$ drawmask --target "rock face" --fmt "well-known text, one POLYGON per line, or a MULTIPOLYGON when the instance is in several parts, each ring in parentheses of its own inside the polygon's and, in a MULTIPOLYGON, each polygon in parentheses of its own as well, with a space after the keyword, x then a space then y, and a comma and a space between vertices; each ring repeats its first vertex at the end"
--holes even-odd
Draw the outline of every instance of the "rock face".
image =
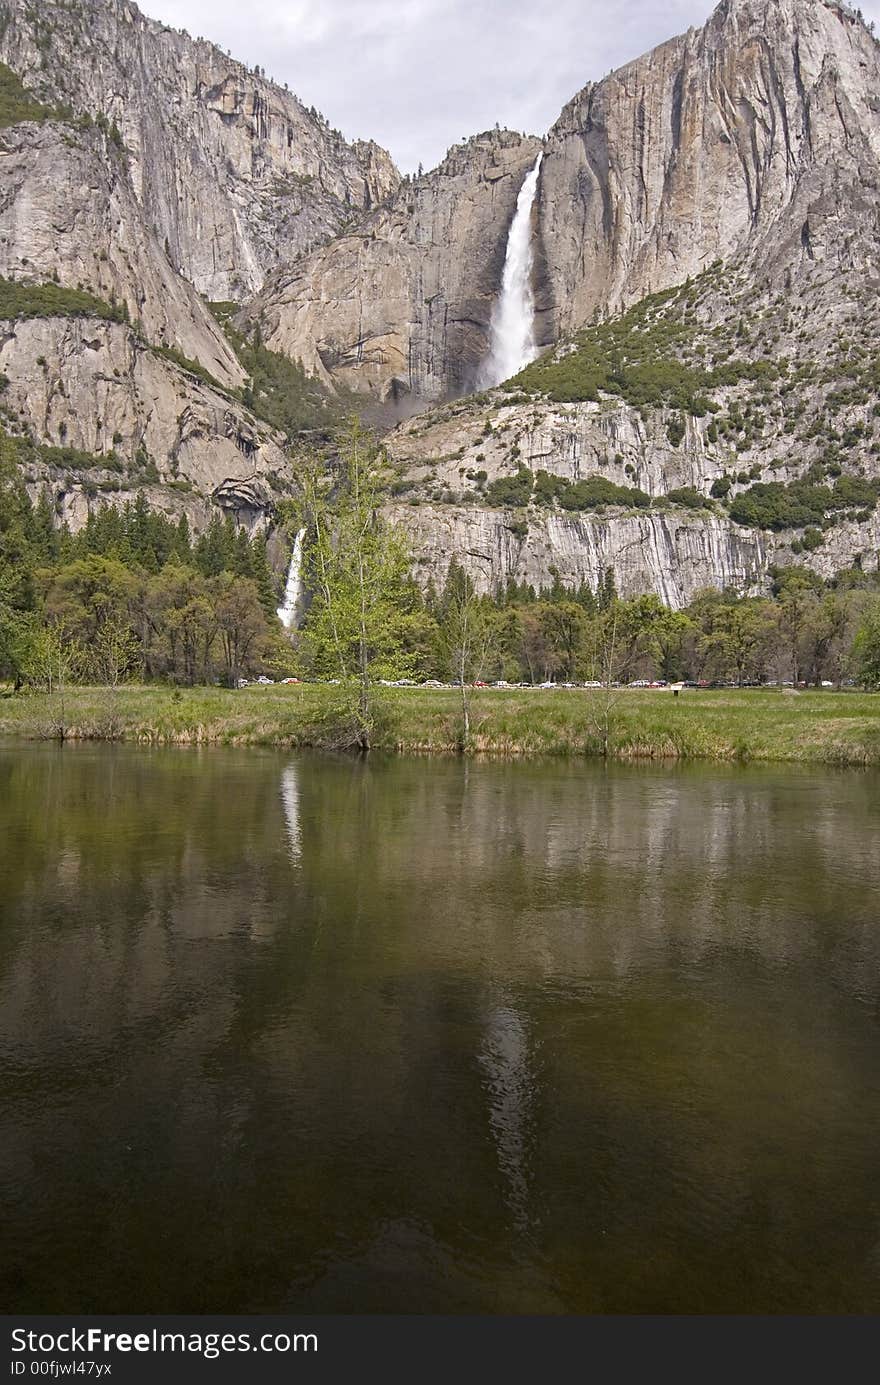
POLYGON ((562 344, 546 357, 571 371, 565 381, 583 396, 561 403, 540 392, 548 366, 538 363, 516 385, 435 408, 395 428, 386 443, 400 476, 395 489, 409 501, 397 512, 438 586, 455 552, 479 585, 498 586, 511 576, 549 586, 555 570, 568 582, 614 566, 620 590, 654 590, 676 604, 701 585, 752 587, 767 581, 770 566, 802 562, 827 578, 856 562, 867 572, 878 569, 880 461, 880 245, 875 210, 863 192, 845 202, 845 234, 836 205, 813 208, 811 254, 780 241, 775 257, 758 271, 748 251, 607 325, 582 333, 579 346, 562 344), (740 515, 739 502, 770 482, 770 500, 798 483, 820 488, 827 506, 816 518, 780 517, 779 532, 762 534, 740 515), (623 489, 615 503, 573 515, 541 486, 541 473, 573 485, 594 480, 623 489), (609 371, 608 386, 589 395, 591 369, 609 371), (852 500, 835 508, 835 486, 851 486, 852 500), (433 526, 443 535, 436 544, 427 535, 433 526))
POLYGON ((586 581, 595 591, 608 568, 613 570, 618 593, 626 597, 653 591, 675 610, 687 605, 698 591, 709 586, 728 587, 755 595, 766 586, 769 546, 765 535, 735 528, 721 518, 671 512, 596 517, 547 514, 530 517, 526 535, 516 532, 509 513, 495 510, 456 510, 430 506, 411 511, 399 506, 393 517, 409 531, 417 557, 416 570, 422 580, 442 585, 452 554, 465 564, 479 592, 493 592, 510 579, 531 584, 537 589, 550 584, 554 569, 563 585, 571 587, 586 581))
POLYGON ((398 185, 399 177, 389 156, 371 141, 350 145, 290 93, 224 55, 216 46, 145 18, 129 0, 4 0, 0 57, 48 104, 67 103, 79 114, 103 115, 121 131, 138 204, 175 267, 210 300, 240 300, 260 287, 270 266, 288 261, 336 233, 345 222, 376 205, 398 185))
MULTIPOLYGON (((537 201, 535 282, 538 340, 546 344, 605 314, 700 273, 715 260, 748 253, 759 267, 783 252, 788 262, 815 251, 814 219, 872 184, 880 152, 878 45, 855 14, 835 0, 723 0, 704 27, 691 30, 577 94, 546 138, 537 201)), ((436 172, 399 192, 391 207, 370 219, 357 231, 274 276, 253 308, 273 345, 348 387, 366 393, 408 392, 425 402, 453 396, 472 385, 475 358, 485 351, 487 318, 500 281, 504 245, 517 190, 538 146, 532 141, 494 146, 484 136, 455 150, 436 172)))
POLYGON ((381 208, 354 230, 274 275, 246 314, 246 321, 260 320, 265 344, 302 362, 306 369, 326 380, 385 401, 436 400, 471 389, 478 367, 487 352, 489 320, 503 265, 507 235, 522 182, 541 147, 539 141, 496 130, 454 147, 437 170, 413 182, 404 182, 387 208, 381 208))
MULTIPOLYGON (((84 456, 44 454, 27 471, 33 491, 48 487, 62 512, 83 519, 88 507, 70 501, 71 493, 121 504, 140 488, 165 486, 163 509, 184 508, 187 497, 205 499, 218 489, 221 508, 241 509, 251 525, 256 522, 254 496, 261 496, 263 513, 270 513, 274 499, 289 490, 290 467, 278 441, 231 397, 157 354, 125 325, 92 319, 43 318, 0 324, 0 371, 8 382, 3 393, 4 413, 15 420, 16 429, 51 447, 73 449, 84 456)), ((206 505, 196 507, 206 517, 206 505)))
POLYGON ((155 235, 145 221, 131 184, 126 159, 105 134, 96 128, 83 130, 51 121, 44 124, 27 123, 0 131, 0 184, 4 190, 0 213, 0 277, 39 283, 53 279, 67 289, 81 286, 103 299, 126 304, 131 322, 138 322, 149 341, 177 348, 186 358, 200 362, 222 385, 240 386, 245 374, 209 309, 188 282, 175 272, 155 235))
POLYGON ((714 260, 752 249, 757 263, 787 240, 809 254, 813 211, 851 187, 872 186, 880 156, 880 49, 858 16, 836 0, 723 0, 705 26, 673 40, 580 92, 565 109, 547 139, 540 187, 539 228, 557 337, 590 321, 597 312, 616 309, 701 272, 714 260))
POLYGON ((621 591, 654 590, 678 606, 704 584, 750 590, 767 582, 769 565, 803 562, 827 578, 855 562, 869 571, 878 567, 876 508, 833 515, 806 535, 811 520, 767 534, 730 519, 726 508, 754 484, 802 482, 831 488, 837 476, 857 484, 880 479, 880 417, 875 362, 880 346, 880 48, 856 14, 830 0, 724 0, 707 23, 579 93, 546 140, 538 200, 539 301, 557 339, 661 289, 686 283, 668 316, 659 308, 657 345, 650 360, 641 355, 649 323, 637 321, 610 345, 587 333, 587 345, 609 370, 610 388, 559 403, 535 394, 495 393, 427 413, 392 433, 390 445, 411 503, 398 509, 423 568, 440 583, 454 551, 484 589, 514 576, 534 584, 589 579, 612 565, 621 591), (656 502, 647 512, 611 506, 574 515, 537 499, 503 510, 492 499, 492 482, 524 470, 578 482, 590 476, 645 492, 656 502), (631 399, 613 377, 640 360, 648 402, 631 399), (696 383, 651 403, 651 388, 680 368, 696 383), (682 487, 692 491, 689 509, 674 497, 682 487))
POLYGON ((250 527, 270 524, 274 499, 290 492, 293 472, 276 436, 243 405, 243 369, 202 297, 241 303, 236 323, 323 380, 401 418, 387 440, 398 474, 393 514, 411 534, 418 572, 440 583, 455 553, 483 591, 513 577, 533 583, 596 581, 611 566, 622 593, 653 590, 678 607, 706 584, 760 591, 774 563, 806 562, 825 577, 852 563, 877 568, 880 522, 871 486, 880 474, 880 48, 858 17, 838 0, 724 0, 703 25, 579 92, 544 141, 495 130, 455 147, 436 171, 401 183, 388 156, 372 144, 348 144, 294 97, 206 44, 144 18, 129 0, 0 0, 0 56, 44 102, 87 116, 0 129, 0 276, 37 284, 51 280, 126 304, 132 325, 95 318, 30 318, 0 324, 2 426, 68 454, 32 451, 28 484, 53 490, 57 512, 77 525, 103 496, 116 504, 141 487, 153 503, 200 526, 219 506, 250 527), (531 382, 467 399, 485 351, 518 189, 543 148, 534 218, 536 334, 563 366, 567 352, 586 352, 580 380, 554 393, 531 382), (755 482, 833 487, 839 477, 861 498, 813 520, 763 533, 735 507, 755 482), (645 493, 596 504, 545 486, 505 500, 520 471, 569 483, 595 478, 645 493), (627 326, 626 307, 675 284, 683 289, 627 326), (168 357, 168 346, 202 367, 194 373, 168 357), (621 330, 613 340, 597 337, 608 321, 621 330), (603 382, 582 387, 594 366, 603 382))

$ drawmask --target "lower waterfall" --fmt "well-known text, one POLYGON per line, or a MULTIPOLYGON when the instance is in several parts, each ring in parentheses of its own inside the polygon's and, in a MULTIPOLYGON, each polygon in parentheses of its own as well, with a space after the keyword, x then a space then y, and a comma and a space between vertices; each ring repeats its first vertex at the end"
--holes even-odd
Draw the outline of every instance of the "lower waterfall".
POLYGON ((296 627, 298 613, 302 592, 302 549, 306 530, 302 527, 296 535, 286 583, 283 604, 276 610, 284 629, 290 631, 296 627))

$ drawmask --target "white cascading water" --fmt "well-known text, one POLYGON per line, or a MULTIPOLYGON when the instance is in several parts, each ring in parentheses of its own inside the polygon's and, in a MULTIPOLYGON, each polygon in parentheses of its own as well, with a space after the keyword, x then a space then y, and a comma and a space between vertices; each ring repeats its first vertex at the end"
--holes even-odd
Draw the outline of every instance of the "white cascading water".
POLYGON ((283 603, 276 611, 285 630, 291 630, 295 627, 302 591, 302 549, 306 530, 302 527, 296 535, 285 590, 283 603))
POLYGON ((490 351, 479 372, 478 388, 490 388, 515 375, 537 356, 534 327, 534 299, 532 287, 533 254, 532 245, 532 210, 536 195, 543 153, 541 153, 525 179, 519 194, 515 213, 509 231, 500 293, 493 308, 490 326, 490 351))
POLYGON ((288 836, 290 858, 292 862, 297 863, 301 855, 300 795, 298 781, 298 770, 296 764, 291 764, 282 772, 281 787, 282 801, 288 836))

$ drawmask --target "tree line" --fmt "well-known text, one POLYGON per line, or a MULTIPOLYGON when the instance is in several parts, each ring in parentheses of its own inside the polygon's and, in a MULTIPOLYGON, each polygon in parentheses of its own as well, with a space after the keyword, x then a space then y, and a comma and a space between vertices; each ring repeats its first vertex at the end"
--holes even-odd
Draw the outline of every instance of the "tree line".
POLYGON ((230 517, 216 517, 201 536, 193 538, 185 515, 176 521, 150 509, 141 493, 121 510, 106 506, 91 514, 85 526, 75 534, 57 524, 45 494, 32 504, 13 461, 0 455, 0 677, 18 687, 26 683, 48 686, 75 681, 115 685, 125 680, 161 680, 187 684, 235 681, 291 655, 275 616, 276 586, 262 535, 252 539, 230 517))
POLYGON ((275 615, 284 575, 272 573, 263 536, 251 538, 229 517, 214 519, 202 535, 193 537, 185 516, 175 521, 150 509, 142 494, 123 508, 103 507, 75 534, 57 523, 45 495, 31 503, 13 459, 0 457, 0 676, 17 686, 75 680, 108 684, 129 680, 230 684, 261 673, 330 679, 353 689, 352 741, 367 744, 373 711, 370 689, 382 679, 435 679, 464 687, 480 680, 535 683, 628 682, 641 678, 751 684, 766 682, 880 686, 880 585, 876 576, 854 567, 827 584, 803 566, 778 569, 769 595, 756 598, 706 589, 684 611, 672 611, 653 595, 622 599, 609 569, 596 585, 567 588, 556 574, 543 590, 512 582, 493 595, 480 595, 454 555, 441 589, 415 582, 405 536, 383 518, 383 502, 393 479, 379 445, 354 427, 329 466, 326 456, 300 458, 300 496, 294 512, 281 517, 290 533, 305 526, 304 583, 308 594, 302 627, 289 640, 275 615))

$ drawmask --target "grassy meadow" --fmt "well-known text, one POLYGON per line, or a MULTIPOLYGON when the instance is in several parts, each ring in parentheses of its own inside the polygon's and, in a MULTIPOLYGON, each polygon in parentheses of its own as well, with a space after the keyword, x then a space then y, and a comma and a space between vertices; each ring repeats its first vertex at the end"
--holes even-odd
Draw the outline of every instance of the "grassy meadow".
MULTIPOLYGON (((620 760, 657 759, 802 762, 835 765, 880 765, 880 694, 746 690, 683 691, 677 699, 667 690, 623 690, 610 695, 590 690, 486 689, 472 691, 469 753, 505 756, 594 755, 603 753, 607 735, 608 755, 620 760)), ((304 747, 333 747, 334 729, 344 715, 344 690, 329 685, 250 686, 239 690, 125 685, 114 689, 78 687, 49 695, 32 691, 0 695, 0 736, 39 740, 54 739, 120 741, 150 745, 202 745, 304 747)), ((376 698, 375 750, 412 754, 454 754, 460 746, 460 696, 454 689, 378 688, 376 698)))

